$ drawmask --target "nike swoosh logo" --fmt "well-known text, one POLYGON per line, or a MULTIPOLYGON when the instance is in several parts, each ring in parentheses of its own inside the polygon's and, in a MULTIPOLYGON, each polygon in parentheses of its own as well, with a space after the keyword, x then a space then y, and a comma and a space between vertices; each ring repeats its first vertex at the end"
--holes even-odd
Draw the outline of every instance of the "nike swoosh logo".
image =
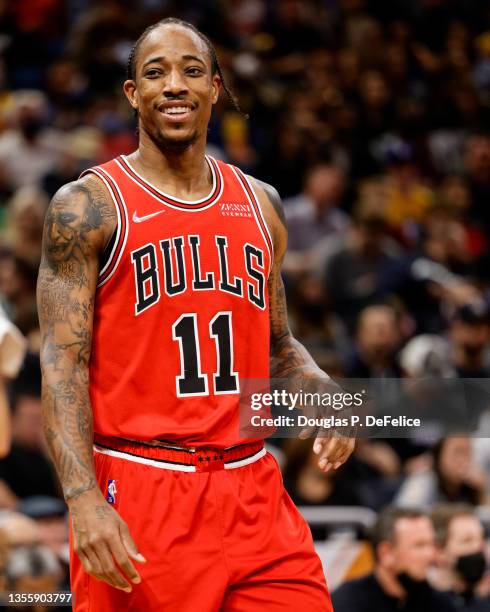
POLYGON ((133 217, 132 218, 133 222, 138 223, 145 221, 162 213, 166 211, 162 210, 143 216, 138 216, 135 210, 133 213, 133 217))

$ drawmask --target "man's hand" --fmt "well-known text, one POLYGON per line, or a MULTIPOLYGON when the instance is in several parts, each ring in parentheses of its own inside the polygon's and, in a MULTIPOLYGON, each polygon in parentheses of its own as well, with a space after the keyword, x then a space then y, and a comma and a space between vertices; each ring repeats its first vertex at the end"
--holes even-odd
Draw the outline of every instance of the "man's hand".
MULTIPOLYGON (((355 434, 354 427, 350 424, 351 408, 345 408, 338 410, 319 404, 302 406, 302 410, 308 418, 316 419, 327 418, 347 419, 348 426, 337 426, 333 425, 328 429, 322 429, 321 434, 316 437, 312 450, 319 456, 318 465, 320 469, 326 473, 331 469, 335 470, 345 463, 354 450, 355 444, 355 434)), ((304 367, 299 369, 288 379, 294 387, 300 389, 306 394, 325 396, 328 394, 332 397, 343 393, 341 387, 333 380, 318 368, 304 367)), ((315 426, 306 426, 299 434, 299 439, 307 439, 320 429, 315 426)))
POLYGON ((99 491, 89 491, 68 502, 72 519, 74 543, 74 549, 83 564, 85 571, 99 580, 104 581, 114 587, 129 593, 132 589, 130 582, 138 585, 141 581, 140 576, 132 562, 145 563, 145 559, 139 552, 130 534, 128 527, 115 510, 109 506, 99 491))
POLYGON ((331 438, 317 437, 313 446, 313 450, 319 457, 318 465, 321 470, 326 473, 333 467, 334 470, 338 469, 343 463, 345 463, 354 450, 355 442, 355 438, 333 437, 331 438))

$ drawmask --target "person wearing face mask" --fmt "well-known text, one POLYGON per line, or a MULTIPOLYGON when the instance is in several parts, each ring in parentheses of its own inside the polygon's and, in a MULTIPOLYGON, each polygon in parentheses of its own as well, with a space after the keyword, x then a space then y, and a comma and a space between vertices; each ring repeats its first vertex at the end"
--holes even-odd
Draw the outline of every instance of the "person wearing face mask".
POLYGON ((435 541, 434 530, 430 518, 422 512, 414 509, 387 507, 379 515, 372 532, 372 542, 375 558, 374 571, 369 575, 343 584, 333 593, 332 598, 335 612, 453 612, 457 609, 449 595, 440 592, 431 586, 428 580, 429 570, 435 558, 435 541))
POLYGON ((485 552, 484 528, 471 506, 464 504, 441 504, 433 509, 432 518, 436 535, 436 566, 431 577, 432 583, 438 588, 446 590, 450 593, 458 609, 468 612, 482 612, 490 610, 490 573, 485 552))

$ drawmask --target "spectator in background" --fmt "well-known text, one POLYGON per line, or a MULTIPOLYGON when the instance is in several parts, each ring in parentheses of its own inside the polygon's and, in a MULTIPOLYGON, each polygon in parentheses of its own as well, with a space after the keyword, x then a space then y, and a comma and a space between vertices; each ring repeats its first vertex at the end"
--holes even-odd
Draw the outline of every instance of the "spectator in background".
POLYGON ((468 436, 448 437, 441 440, 432 449, 433 467, 412 474, 404 481, 396 498, 396 505, 403 507, 415 507, 430 508, 438 503, 447 502, 462 502, 474 505, 481 505, 489 502, 489 498, 484 474, 474 461, 471 440, 468 436))
POLYGON ((362 505, 362 501, 359 496, 355 486, 346 479, 337 477, 340 472, 323 473, 317 466, 311 440, 290 440, 290 445, 287 449, 287 458, 284 470, 284 482, 288 491, 296 505, 362 505))
POLYGON ((16 257, 8 250, 0 251, 0 294, 3 298, 2 303, 9 318, 30 341, 30 335, 36 333, 39 327, 36 304, 36 298, 35 289, 38 270, 21 259, 16 257))
MULTIPOLYGON (((351 342, 344 325, 338 315, 332 311, 329 298, 324 283, 312 272, 300 275, 288 290, 288 311, 290 318, 290 324, 297 338, 310 350, 329 350, 333 352, 341 359, 348 354, 351 347, 351 342)), ((330 370, 326 370, 331 375, 330 370)))
POLYGON ((325 280, 327 289, 332 297, 333 307, 346 324, 349 330, 353 330, 358 317, 363 308, 377 301, 384 299, 390 292, 391 288, 386 281, 399 265, 399 252, 394 251, 388 239, 386 232, 386 225, 380 214, 360 213, 355 220, 353 231, 348 235, 344 244, 336 251, 328 256, 326 263, 325 280))
POLYGON ((18 373, 23 361, 26 349, 26 341, 18 330, 8 319, 0 305, 0 460, 9 453, 11 444, 11 433, 10 410, 7 392, 7 381, 15 377, 18 373))
POLYGON ((14 189, 27 185, 34 185, 39 183, 44 175, 54 168, 59 158, 62 149, 63 137, 62 133, 47 126, 48 112, 48 105, 46 97, 42 92, 34 90, 21 90, 12 95, 13 104, 8 119, 9 128, 0 135, 0 163, 5 170, 5 174, 9 181, 10 186, 14 189))
POLYGON ((390 227, 403 236, 404 224, 421 223, 434 197, 432 191, 420 180, 420 174, 414 159, 414 151, 408 143, 398 139, 391 139, 384 152, 387 173, 385 183, 387 201, 386 203, 385 218, 390 227))
POLYGON ((356 351, 350 363, 346 369, 346 375, 351 378, 397 378, 401 376, 401 372, 397 359, 397 352, 401 342, 401 333, 398 315, 394 308, 388 305, 372 305, 361 311, 357 324, 356 345, 356 351))
POLYGON ((69 539, 67 507, 61 499, 44 496, 32 496, 22 500, 18 507, 18 511, 35 521, 38 530, 39 538, 39 542, 51 550, 55 555, 64 573, 64 585, 69 591, 69 539))
POLYGON ((6 458, 0 461, 0 507, 15 508, 21 498, 33 495, 46 495, 56 497, 60 496, 57 480, 51 463, 47 457, 41 423, 40 370, 38 356, 28 355, 21 372, 14 385, 14 394, 12 420, 12 430, 13 438, 12 449, 6 458))
MULTIPOLYGON (((62 574, 60 566, 54 554, 46 546, 36 544, 17 547, 10 552, 6 568, 6 575, 8 590, 21 593, 52 593, 58 591, 62 574)), ((31 606, 26 606, 25 610, 31 610, 35 612, 43 612, 53 609, 47 605, 38 604, 31 606)))
POLYGON ((458 376, 462 378, 489 378, 490 370, 486 361, 487 356, 486 352, 489 340, 489 318, 487 305, 482 301, 474 303, 470 303, 457 309, 450 322, 449 335, 451 343, 451 349, 452 363, 458 376))
POLYGON ((445 504, 435 507, 431 514, 436 536, 437 558, 436 568, 432 578, 432 583, 439 589, 450 592, 458 609, 467 612, 484 612, 490 610, 490 575, 487 568, 487 561, 485 553, 485 535, 483 526, 472 507, 464 504, 445 504))
POLYGON ((373 529, 372 540, 375 557, 375 568, 373 573, 365 577, 345 583, 333 592, 332 599, 335 612, 451 612, 456 610, 449 598, 431 587, 428 581, 429 571, 435 559, 434 531, 430 518, 420 511, 388 507, 381 512, 373 529))
POLYGON ((342 203, 345 186, 345 178, 342 172, 338 167, 325 163, 321 163, 311 168, 306 176, 302 193, 284 201, 284 208, 290 237, 288 243, 288 247, 283 266, 283 271, 290 276, 309 270, 316 265, 315 254, 325 240, 334 236, 338 236, 345 232, 350 223, 348 216, 339 208, 342 203))
POLYGON ((49 202, 47 194, 36 186, 25 186, 17 190, 8 204, 9 217, 5 235, 5 243, 15 256, 22 260, 36 270, 39 266, 41 255, 42 231, 44 218, 49 202))

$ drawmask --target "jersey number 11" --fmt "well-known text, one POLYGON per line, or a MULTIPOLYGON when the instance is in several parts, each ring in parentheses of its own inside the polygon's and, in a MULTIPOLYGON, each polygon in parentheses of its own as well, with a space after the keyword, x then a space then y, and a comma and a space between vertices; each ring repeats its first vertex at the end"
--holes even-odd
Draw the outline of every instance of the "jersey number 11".
MULTIPOLYGON (((187 313, 180 316, 174 323, 172 327, 172 336, 174 340, 179 342, 181 373, 176 379, 176 389, 178 397, 209 395, 208 375, 202 372, 201 365, 201 356, 197 324, 197 313, 187 313)), ((209 323, 209 335, 215 340, 217 359, 217 371, 213 375, 213 385, 215 395, 239 393, 238 373, 233 371, 233 345, 232 312, 218 312, 209 323)))

